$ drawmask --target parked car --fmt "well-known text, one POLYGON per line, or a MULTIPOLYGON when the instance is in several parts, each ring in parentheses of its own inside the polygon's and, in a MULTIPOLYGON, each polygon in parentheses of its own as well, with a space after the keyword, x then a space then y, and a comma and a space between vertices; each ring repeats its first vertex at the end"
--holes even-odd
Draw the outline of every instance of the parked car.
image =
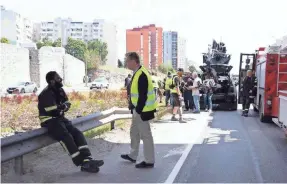
POLYGON ((38 89, 36 84, 33 82, 22 81, 20 82, 19 82, 15 84, 10 85, 7 89, 7 92, 10 94, 17 92, 22 93, 36 93, 38 89))
POLYGON ((102 78, 98 78, 93 81, 91 87, 90 85, 90 89, 95 89, 93 88, 100 89, 104 88, 108 89, 109 85, 109 84, 108 80, 104 77, 100 77, 102 78))

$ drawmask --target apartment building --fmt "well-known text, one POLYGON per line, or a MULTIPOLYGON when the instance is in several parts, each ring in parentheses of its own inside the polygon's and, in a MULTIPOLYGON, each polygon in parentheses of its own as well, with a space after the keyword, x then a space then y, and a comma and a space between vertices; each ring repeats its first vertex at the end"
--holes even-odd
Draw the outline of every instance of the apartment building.
POLYGON ((54 41, 61 38, 65 46, 69 37, 86 42, 97 39, 107 43, 108 47, 107 63, 108 65, 117 66, 117 58, 118 60, 117 51, 117 29, 115 25, 102 19, 96 19, 91 22, 80 22, 74 21, 70 18, 67 19, 57 18, 52 22, 41 22, 40 29, 40 39, 48 38, 50 40, 54 41))
POLYGON ((186 39, 181 37, 178 37, 178 61, 177 68, 181 68, 185 69, 186 67, 186 39))
POLYGON ((129 52, 136 52, 140 55, 141 59, 142 62, 145 67, 152 70, 157 69, 160 64, 162 64, 163 60, 163 43, 162 39, 163 35, 162 29, 161 27, 157 27, 153 24, 149 25, 143 27, 126 30, 126 51, 129 52))
POLYGON ((178 65, 178 33, 174 31, 167 31, 163 33, 163 46, 164 64, 166 65, 170 65, 175 69, 177 69, 178 65))
POLYGON ((4 37, 8 39, 10 43, 14 45, 21 46, 21 44, 30 43, 32 42, 33 24, 30 20, 11 10, 7 10, 4 6, 1 6, 1 37, 4 37))

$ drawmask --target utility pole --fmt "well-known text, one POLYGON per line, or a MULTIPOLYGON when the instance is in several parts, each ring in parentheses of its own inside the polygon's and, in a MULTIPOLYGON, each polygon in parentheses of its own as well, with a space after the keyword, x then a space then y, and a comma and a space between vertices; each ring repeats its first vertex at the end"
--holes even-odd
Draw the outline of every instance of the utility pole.
POLYGON ((88 81, 87 72, 87 60, 85 58, 85 79, 86 77, 85 82, 85 87, 89 86, 87 85, 88 81))

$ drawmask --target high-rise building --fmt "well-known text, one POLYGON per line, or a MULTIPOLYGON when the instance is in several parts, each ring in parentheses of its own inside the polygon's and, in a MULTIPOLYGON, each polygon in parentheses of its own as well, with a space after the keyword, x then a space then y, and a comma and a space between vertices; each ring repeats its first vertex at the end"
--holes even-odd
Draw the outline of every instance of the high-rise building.
POLYGON ((178 63, 178 33, 174 31, 167 31, 163 33, 163 39, 164 45, 163 43, 163 48, 164 64, 166 65, 170 65, 175 69, 177 69, 178 63))
POLYGON ((160 64, 162 64, 163 60, 163 53, 162 49, 163 45, 162 36, 162 29, 161 27, 157 27, 153 24, 150 25, 141 27, 142 28, 135 28, 127 30, 126 31, 126 51, 129 52, 137 52, 140 56, 143 64, 146 68, 151 69, 157 69, 160 64))
POLYGON ((177 68, 181 68, 185 69, 186 67, 186 39, 185 39, 181 37, 179 37, 178 40, 178 63, 177 68))
POLYGON ((5 9, 5 7, 1 5, 1 37, 4 37, 8 39, 10 44, 15 44, 13 45, 21 46, 21 44, 29 43, 33 42, 32 41, 33 23, 28 19, 23 17, 19 14, 13 11, 5 9))
POLYGON ((70 18, 66 19, 57 18, 52 22, 41 22, 40 35, 40 39, 48 38, 49 40, 54 41, 61 38, 65 46, 69 37, 74 39, 81 40, 85 42, 91 41, 97 39, 107 43, 108 48, 107 63, 108 65, 117 66, 117 58, 118 60, 117 51, 117 40, 116 38, 117 34, 117 30, 115 25, 102 19, 96 19, 92 22, 80 22, 74 21, 70 18))

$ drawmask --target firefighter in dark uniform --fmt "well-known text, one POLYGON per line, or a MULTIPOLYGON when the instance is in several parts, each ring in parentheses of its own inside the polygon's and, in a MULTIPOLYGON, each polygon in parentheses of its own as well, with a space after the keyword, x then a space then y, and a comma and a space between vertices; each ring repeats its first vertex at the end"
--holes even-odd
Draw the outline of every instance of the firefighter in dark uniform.
POLYGON ((41 126, 48 128, 48 133, 51 137, 60 142, 63 147, 68 150, 73 162, 77 166, 81 166, 81 171, 93 172, 95 173, 99 171, 99 167, 104 164, 103 160, 96 160, 92 159, 90 151, 88 147, 87 142, 82 132, 73 126, 69 120, 65 118, 64 113, 68 111, 71 105, 63 88, 62 79, 55 71, 51 71, 47 73, 46 78, 48 85, 40 94, 38 97, 38 102, 39 118, 41 122, 41 126))
POLYGON ((252 76, 252 71, 250 70, 247 71, 247 76, 244 78, 242 88, 241 86, 241 91, 243 99, 242 108, 242 116, 243 116, 247 117, 248 115, 249 110, 252 96, 254 87, 254 78, 252 76))

